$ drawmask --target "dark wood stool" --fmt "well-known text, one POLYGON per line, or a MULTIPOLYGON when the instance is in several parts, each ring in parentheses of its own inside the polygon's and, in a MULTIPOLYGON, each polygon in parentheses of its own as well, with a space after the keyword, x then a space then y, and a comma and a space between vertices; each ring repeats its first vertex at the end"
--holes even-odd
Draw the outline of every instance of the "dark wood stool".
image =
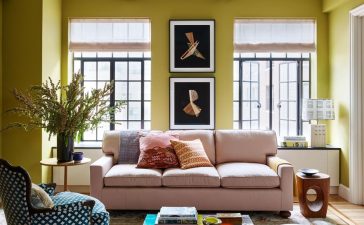
POLYGON ((330 180, 330 176, 322 173, 318 173, 312 176, 307 176, 300 172, 296 173, 296 185, 297 189, 300 208, 302 215, 309 218, 325 218, 326 216, 328 206, 329 190, 330 180), (307 192, 311 189, 316 190, 316 198, 313 202, 307 199, 307 192))

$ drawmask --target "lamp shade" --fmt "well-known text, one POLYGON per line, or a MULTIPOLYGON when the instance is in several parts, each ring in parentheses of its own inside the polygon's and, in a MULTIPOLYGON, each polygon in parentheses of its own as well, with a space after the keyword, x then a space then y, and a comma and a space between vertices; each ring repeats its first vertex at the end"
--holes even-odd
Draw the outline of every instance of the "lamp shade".
POLYGON ((311 120, 334 120, 335 118, 334 105, 334 101, 330 99, 303 99, 302 106, 302 120, 308 121, 311 120))

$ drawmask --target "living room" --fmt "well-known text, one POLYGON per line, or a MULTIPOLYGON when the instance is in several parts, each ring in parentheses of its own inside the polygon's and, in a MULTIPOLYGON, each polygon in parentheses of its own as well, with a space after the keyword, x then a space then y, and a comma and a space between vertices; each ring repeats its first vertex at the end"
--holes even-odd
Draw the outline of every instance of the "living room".
MULTIPOLYGON (((327 224, 364 224, 364 167, 364 147, 361 142, 362 112, 361 28, 364 0, 204 0, 188 1, 146 0, 1 0, 0 17, 0 112, 0 158, 13 166, 21 166, 29 175, 33 184, 56 183, 58 196, 66 191, 96 197, 109 213, 108 224, 142 225, 147 214, 156 213, 163 206, 177 206, 196 207, 198 212, 234 212, 249 216, 253 224, 310 224, 318 221, 327 224), (169 160, 176 160, 183 167, 174 138, 184 141, 200 140, 202 159, 209 161, 203 167, 210 164, 215 177, 190 179, 185 181, 189 186, 185 187, 176 179, 164 180, 165 166, 153 167, 156 178, 144 180, 130 179, 123 185, 107 177, 107 173, 130 153, 133 146, 119 136, 134 131, 148 139, 148 129, 155 136, 167 138, 169 160), (67 143, 74 143, 72 157, 84 157, 82 163, 59 158, 58 128, 51 127, 45 113, 38 113, 35 106, 30 112, 21 111, 29 102, 40 107, 48 107, 40 101, 21 101, 29 97, 27 90, 35 85, 39 87, 50 79, 63 86, 76 84, 92 95, 92 90, 111 85, 104 95, 88 113, 94 116, 86 118, 67 143), (325 216, 311 216, 303 209, 306 193, 299 186, 300 182, 317 182, 313 177, 295 177, 300 169, 315 169, 329 178, 329 185, 323 192, 329 194, 325 216), (274 172, 276 180, 264 179, 260 182, 272 189, 258 188, 254 182, 250 188, 232 187, 236 182, 223 181, 223 171, 230 172, 254 170, 249 163, 265 164, 267 171, 274 172), (312 111, 310 104, 322 104, 326 106, 324 116, 312 111), (249 168, 227 167, 225 163, 248 163, 249 168), (106 109, 102 118, 96 111, 103 106, 115 107, 106 109), (283 146, 293 140, 301 146, 283 146), (82 79, 74 80, 78 73, 82 79), (151 189, 147 184, 158 185, 151 189)), ((6 224, 20 224, 7 211, 6 194, 1 194, 0 223, 12 219, 6 224)), ((133 160, 122 164, 133 164, 132 173, 142 156, 138 137, 138 155, 133 155, 133 160)), ((43 214, 24 202, 29 211, 31 215, 43 214)), ((308 196, 320 200, 320 191, 311 191, 308 196)), ((30 216, 27 223, 36 224, 41 221, 30 216)), ((78 106, 89 103, 80 101, 75 107, 76 111, 83 112, 78 106)), ((190 169, 178 169, 179 176, 190 169)), ((0 185, 0 191, 10 192, 0 185)))

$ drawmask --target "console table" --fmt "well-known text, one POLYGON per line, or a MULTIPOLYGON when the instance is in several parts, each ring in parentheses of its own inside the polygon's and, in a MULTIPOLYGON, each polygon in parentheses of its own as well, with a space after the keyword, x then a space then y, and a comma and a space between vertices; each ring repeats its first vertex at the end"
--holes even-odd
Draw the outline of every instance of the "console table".
POLYGON ((329 145, 325 147, 291 148, 293 147, 278 147, 278 151, 277 155, 282 158, 290 162, 294 167, 295 174, 299 169, 304 168, 313 168, 317 169, 321 172, 330 175, 330 194, 337 194, 338 192, 340 173, 340 153, 341 149, 336 147, 330 146, 329 145))

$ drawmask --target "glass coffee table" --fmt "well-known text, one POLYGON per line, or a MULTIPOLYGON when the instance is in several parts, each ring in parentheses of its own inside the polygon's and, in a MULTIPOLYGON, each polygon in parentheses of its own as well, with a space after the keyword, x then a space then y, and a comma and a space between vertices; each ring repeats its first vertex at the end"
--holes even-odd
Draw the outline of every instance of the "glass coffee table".
MULTIPOLYGON (((156 222, 157 214, 147 214, 145 219, 143 225, 156 225, 155 220, 156 222)), ((243 221, 242 225, 254 225, 249 215, 242 215, 243 219, 243 221)), ((203 225, 202 220, 203 216, 207 216, 209 214, 202 214, 201 220, 200 217, 197 225, 203 225)), ((227 223, 223 223, 224 225, 228 225, 227 223)), ((210 213, 209 215, 211 215, 210 213)))

